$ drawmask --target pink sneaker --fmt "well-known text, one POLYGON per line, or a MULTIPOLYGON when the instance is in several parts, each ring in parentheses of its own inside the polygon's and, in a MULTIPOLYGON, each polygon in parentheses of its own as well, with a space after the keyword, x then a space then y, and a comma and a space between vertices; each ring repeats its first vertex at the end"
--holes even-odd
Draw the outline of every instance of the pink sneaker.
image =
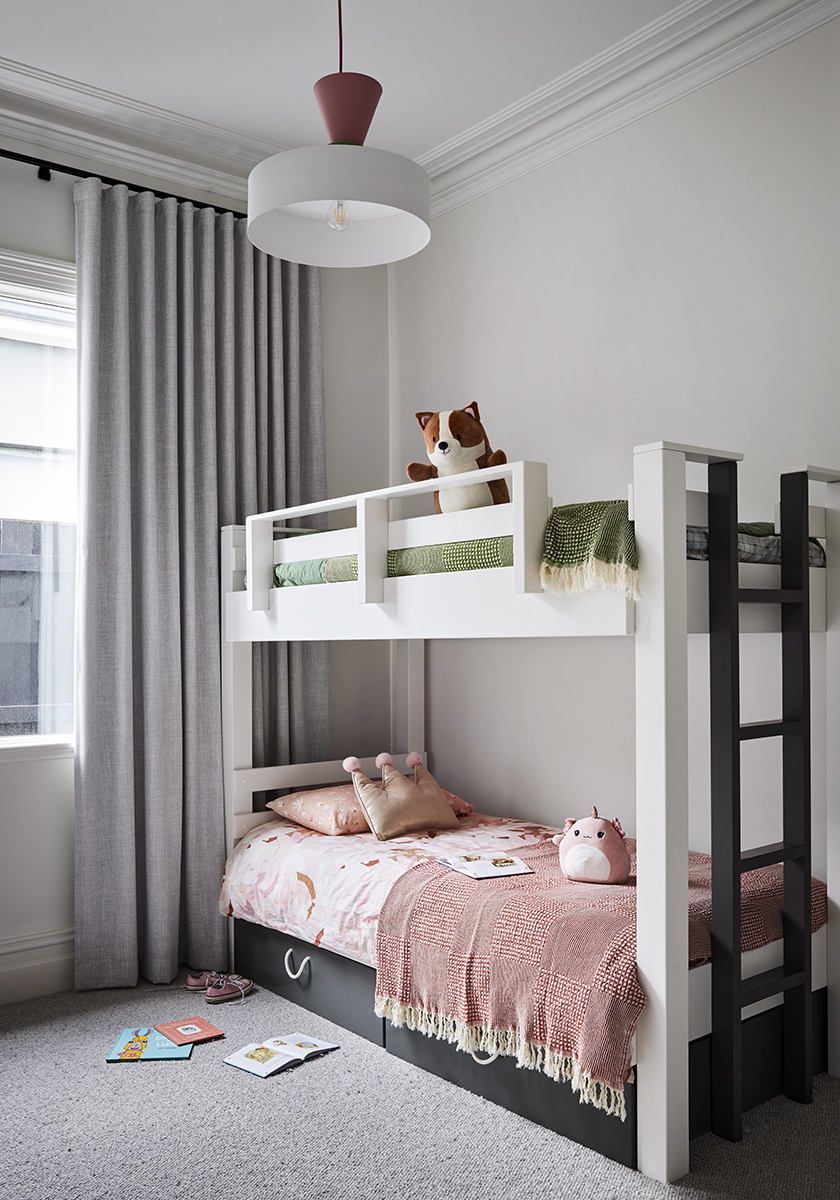
POLYGON ((211 1004, 234 1000, 243 1000, 253 988, 253 981, 240 975, 228 975, 220 974, 215 977, 206 989, 206 1002, 211 1004))
POLYGON ((191 973, 187 976, 186 989, 192 991, 206 991, 207 987, 222 973, 213 971, 204 971, 195 974, 191 973))

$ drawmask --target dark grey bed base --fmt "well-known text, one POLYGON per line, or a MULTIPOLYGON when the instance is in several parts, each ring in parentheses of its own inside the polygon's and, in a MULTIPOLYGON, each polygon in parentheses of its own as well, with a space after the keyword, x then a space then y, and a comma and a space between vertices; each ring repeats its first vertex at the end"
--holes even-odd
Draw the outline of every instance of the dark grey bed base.
MULTIPOLYGON (((623 1122, 579 1101, 567 1084, 556 1083, 540 1072, 519 1069, 512 1058, 500 1058, 483 1067, 452 1045, 391 1024, 374 1015, 374 969, 263 926, 237 919, 235 923, 235 969, 264 987, 384 1047, 389 1052, 627 1166, 636 1168, 636 1100, 634 1084, 625 1085, 627 1119, 623 1122), (291 947, 293 971, 309 956, 311 961, 297 980, 290 979, 284 967, 285 954, 291 947)), ((744 1077, 743 1081, 744 1109, 750 1108, 784 1091, 782 1008, 775 1008, 743 1022, 744 1077)), ((689 1046, 691 1138, 711 1129, 711 1036, 695 1040, 689 1046)), ((826 988, 814 993, 814 1074, 827 1069, 826 988)))

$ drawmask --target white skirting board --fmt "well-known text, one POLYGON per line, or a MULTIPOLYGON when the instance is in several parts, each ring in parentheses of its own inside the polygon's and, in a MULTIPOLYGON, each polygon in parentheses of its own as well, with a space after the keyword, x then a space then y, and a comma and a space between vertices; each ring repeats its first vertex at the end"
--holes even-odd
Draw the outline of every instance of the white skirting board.
POLYGON ((74 985, 75 950, 73 928, 5 938, 0 941, 0 1005, 72 989, 74 985))

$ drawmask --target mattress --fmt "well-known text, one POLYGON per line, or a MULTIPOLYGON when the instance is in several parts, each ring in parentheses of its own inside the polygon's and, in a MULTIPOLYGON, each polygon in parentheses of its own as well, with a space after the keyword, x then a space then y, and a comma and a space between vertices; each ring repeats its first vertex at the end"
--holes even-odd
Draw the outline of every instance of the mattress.
MULTIPOLYGON (((388 551, 388 578, 513 566, 513 536, 493 537, 388 551)), ((354 581, 359 576, 357 555, 344 555, 274 565, 274 586, 283 587, 354 581)), ((740 562, 761 563, 778 565, 781 561, 781 537, 775 534, 773 523, 745 523, 738 526, 738 558, 740 562)), ((686 558, 704 560, 708 558, 708 529, 689 525, 686 532, 686 558)), ((819 541, 811 538, 809 565, 820 569, 826 566, 825 551, 819 541)))
MULTIPOLYGON (((513 566, 513 539, 510 534, 495 538, 486 538, 393 550, 388 551, 388 578, 513 566)), ((275 586, 294 586, 352 581, 358 578, 358 562, 356 554, 275 565, 275 586)))
MULTIPOLYGON (((781 536, 775 533, 774 523, 754 522, 739 524, 737 545, 739 562, 779 565, 781 561, 781 536)), ((708 559, 708 529, 696 526, 687 526, 687 558, 704 560, 708 559)), ((812 538, 809 542, 809 566, 815 568, 824 568, 826 564, 825 550, 817 539, 812 538)))
POLYGON ((419 862, 450 854, 467 854, 478 850, 510 853, 529 846, 540 845, 557 831, 538 824, 474 813, 459 819, 459 829, 430 835, 409 835, 380 843, 374 834, 326 836, 281 818, 255 828, 236 846, 226 865, 218 906, 223 914, 249 920, 337 952, 373 967, 376 962, 376 934, 379 912, 394 882, 419 862))
MULTIPOLYGON (((418 863, 450 854, 515 852, 543 844, 561 830, 535 823, 474 813, 459 819, 459 829, 378 841, 373 833, 329 836, 306 829, 286 819, 273 820, 252 830, 235 848, 226 865, 218 906, 223 914, 255 922, 334 951, 370 966, 376 966, 376 933, 380 910, 394 882, 418 863)), ((742 951, 753 951, 782 937, 783 867, 777 864, 742 875, 742 951)), ((711 858, 693 851, 689 855, 689 957, 692 968, 706 963, 711 953, 711 858)), ((826 887, 821 881, 813 880, 813 932, 822 927, 827 919, 826 887)), ((633 860, 631 883, 635 876, 635 842, 627 839, 633 860)), ((579 885, 566 881, 570 889, 605 885, 579 885)))

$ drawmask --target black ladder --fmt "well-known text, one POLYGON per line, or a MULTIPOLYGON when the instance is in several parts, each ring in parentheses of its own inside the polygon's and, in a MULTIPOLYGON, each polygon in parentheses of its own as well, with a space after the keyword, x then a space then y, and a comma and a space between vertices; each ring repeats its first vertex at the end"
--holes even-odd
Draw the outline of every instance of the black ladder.
POLYGON ((733 1142, 742 1136, 742 1008, 763 999, 784 992, 784 1089, 787 1096, 806 1104, 812 1100, 810 725, 810 662, 808 473, 802 472, 781 475, 781 587, 775 590, 739 588, 737 542, 737 463, 725 460, 708 466, 710 681, 711 707, 712 907, 712 1130, 733 1142), (782 719, 741 725, 739 690, 739 605, 770 602, 781 606, 782 650, 782 719), (784 966, 741 980, 741 874, 774 863, 784 863, 784 966), (740 744, 747 739, 782 737, 783 841, 749 850, 741 850, 740 744))

